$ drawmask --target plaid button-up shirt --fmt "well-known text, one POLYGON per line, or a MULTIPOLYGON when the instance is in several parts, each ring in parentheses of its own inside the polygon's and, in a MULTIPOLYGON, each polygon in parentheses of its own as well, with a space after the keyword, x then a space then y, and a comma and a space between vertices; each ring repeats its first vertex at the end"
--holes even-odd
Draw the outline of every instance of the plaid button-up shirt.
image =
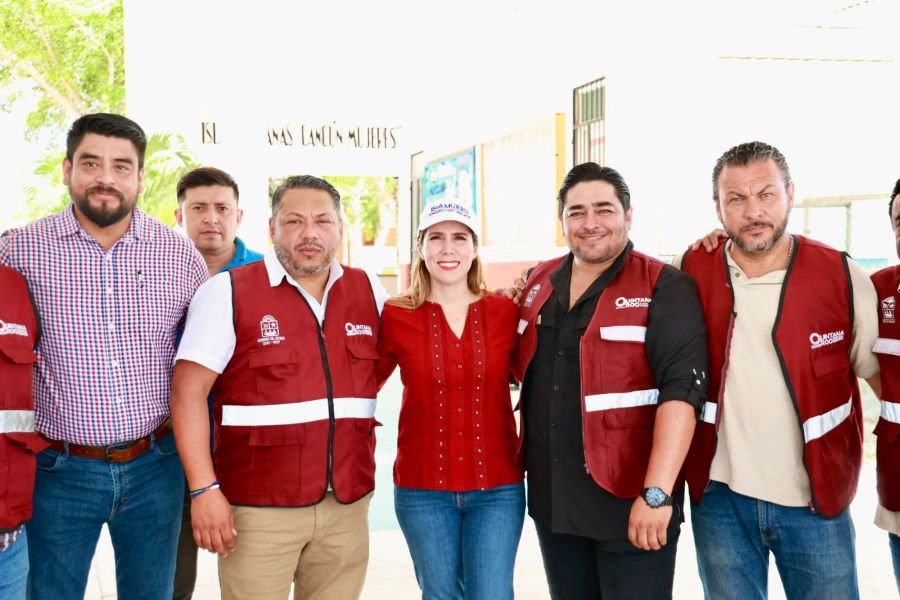
POLYGON ((87 445, 108 445, 147 436, 169 416, 170 381, 175 353, 175 336, 194 292, 208 277, 206 264, 191 242, 135 208, 128 232, 107 251, 83 229, 75 218, 71 204, 62 211, 0 236, 0 262, 21 272, 28 281, 39 315, 42 329, 35 372, 36 429, 51 438, 87 445))

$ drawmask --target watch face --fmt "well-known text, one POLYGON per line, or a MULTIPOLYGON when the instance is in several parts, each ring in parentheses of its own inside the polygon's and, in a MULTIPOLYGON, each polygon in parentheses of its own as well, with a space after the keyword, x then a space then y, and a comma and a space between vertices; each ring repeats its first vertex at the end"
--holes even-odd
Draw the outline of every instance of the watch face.
POLYGON ((648 505, 652 507, 658 507, 663 505, 667 498, 667 495, 664 491, 657 487, 650 487, 652 488, 647 488, 644 494, 644 498, 648 505))

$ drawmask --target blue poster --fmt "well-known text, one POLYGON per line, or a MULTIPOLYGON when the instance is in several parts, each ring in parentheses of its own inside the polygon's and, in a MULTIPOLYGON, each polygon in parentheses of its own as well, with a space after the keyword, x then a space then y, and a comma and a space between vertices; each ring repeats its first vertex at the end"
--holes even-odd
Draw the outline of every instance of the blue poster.
POLYGON ((471 209, 473 215, 477 215, 476 190, 475 147, 426 164, 424 170, 422 198, 423 210, 433 203, 440 202, 448 202, 457 203, 471 209))

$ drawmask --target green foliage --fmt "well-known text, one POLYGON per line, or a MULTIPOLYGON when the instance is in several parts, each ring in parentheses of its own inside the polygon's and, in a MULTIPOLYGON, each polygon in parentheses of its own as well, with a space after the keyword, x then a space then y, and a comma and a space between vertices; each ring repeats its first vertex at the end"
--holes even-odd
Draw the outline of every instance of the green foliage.
POLYGON ((6 107, 22 96, 22 82, 29 83, 36 105, 27 117, 27 138, 34 142, 44 130, 65 131, 71 122, 81 114, 100 111, 123 112, 125 107, 124 33, 122 0, 1 0, 0 7, 0 101, 6 107))
POLYGON ((343 210, 350 224, 360 226, 365 242, 371 242, 377 236, 381 229, 381 211, 383 205, 397 205, 397 181, 394 177, 340 176, 329 176, 325 178, 341 193, 343 210))
MULTIPOLYGON (((144 190, 137 203, 144 212, 171 226, 175 225, 174 210, 177 206, 176 189, 177 182, 183 173, 199 166, 198 161, 181 136, 173 134, 152 134, 148 140, 144 167, 145 171, 144 190)), ((48 156, 40 161, 35 173, 38 177, 36 183, 25 188, 26 198, 26 215, 29 221, 57 212, 66 206, 70 199, 67 189, 63 186, 62 173, 63 153, 48 156)))
POLYGON ((200 166, 195 156, 190 150, 182 136, 174 134, 152 134, 148 140, 145 162, 144 190, 138 205, 148 214, 171 226, 175 225, 174 210, 177 206, 176 189, 177 181, 187 171, 200 166))
MULTIPOLYGON (((35 103, 27 118, 26 139, 51 143, 46 156, 38 164, 33 182, 25 187, 27 218, 34 219, 58 211, 68 203, 69 197, 62 183, 61 165, 64 153, 59 147, 59 141, 72 122, 83 114, 94 112, 125 113, 124 24, 122 0, 0 0, 0 107, 6 108, 28 94, 35 103)), ((145 160, 144 191, 138 202, 144 211, 170 225, 174 225, 175 185, 182 172, 197 166, 197 160, 181 136, 155 133, 149 136, 145 160)))

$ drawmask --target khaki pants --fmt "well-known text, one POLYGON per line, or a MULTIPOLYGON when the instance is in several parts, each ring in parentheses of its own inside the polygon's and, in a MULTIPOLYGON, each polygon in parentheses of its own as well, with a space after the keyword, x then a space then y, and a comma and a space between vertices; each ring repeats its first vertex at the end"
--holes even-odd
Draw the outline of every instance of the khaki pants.
POLYGON ((353 504, 345 505, 338 503, 330 491, 318 505, 300 508, 234 506, 237 550, 219 560, 219 576, 223 600, 283 600, 288 597, 291 582, 295 585, 294 598, 298 600, 351 600, 360 597, 368 560, 368 509, 371 493, 353 504))

